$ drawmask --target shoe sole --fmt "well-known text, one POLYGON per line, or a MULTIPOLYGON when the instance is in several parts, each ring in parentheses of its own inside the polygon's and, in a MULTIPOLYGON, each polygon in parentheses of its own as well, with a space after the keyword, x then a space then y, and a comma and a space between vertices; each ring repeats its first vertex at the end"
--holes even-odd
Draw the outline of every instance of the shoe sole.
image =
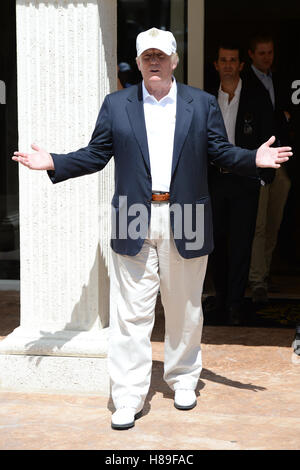
POLYGON ((135 417, 134 421, 130 423, 120 424, 120 425, 112 423, 111 424, 112 429, 117 430, 126 430, 131 428, 134 427, 135 423, 135 420, 140 418, 142 415, 143 410, 142 410, 136 414, 135 417))
POLYGON ((121 425, 116 424, 112 423, 111 424, 112 429, 117 430, 126 430, 131 428, 134 427, 135 423, 135 421, 133 421, 133 422, 121 425))
POLYGON ((175 401, 174 404, 175 408, 179 410, 189 410, 195 408, 197 404, 197 400, 191 405, 184 406, 182 405, 178 405, 175 401))

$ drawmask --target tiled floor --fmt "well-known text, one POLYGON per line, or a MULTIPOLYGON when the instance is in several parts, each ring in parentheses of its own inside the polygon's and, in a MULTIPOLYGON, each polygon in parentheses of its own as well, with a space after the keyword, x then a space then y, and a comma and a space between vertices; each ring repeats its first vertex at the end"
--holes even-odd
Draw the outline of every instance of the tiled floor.
MULTIPOLYGON (((178 411, 173 407, 172 393, 163 380, 163 317, 159 315, 152 335, 153 357, 153 371, 151 387, 146 402, 143 415, 129 431, 113 431, 110 427, 112 404, 108 397, 80 395, 26 394, 0 391, 0 450, 27 449, 84 449, 121 450, 154 449, 158 450, 245 449, 300 449, 300 362, 298 356, 293 355, 292 343, 294 335, 294 329, 278 328, 258 328, 205 326, 203 334, 203 371, 197 388, 198 406, 190 411, 178 411)), ((0 336, 5 336, 19 323, 18 293, 2 293, 0 295, 0 336)))

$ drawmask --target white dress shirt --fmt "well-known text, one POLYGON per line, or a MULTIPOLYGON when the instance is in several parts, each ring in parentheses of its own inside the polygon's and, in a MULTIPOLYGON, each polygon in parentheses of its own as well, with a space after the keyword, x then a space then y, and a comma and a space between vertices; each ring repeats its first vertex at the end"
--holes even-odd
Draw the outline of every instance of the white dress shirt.
POLYGON ((229 94, 224 92, 220 85, 218 96, 218 102, 223 116, 224 122, 228 137, 229 142, 235 145, 235 132, 236 122, 239 104, 240 96, 242 85, 242 80, 240 79, 233 98, 229 103, 229 94))
POLYGON ((152 191, 156 191, 169 192, 170 187, 172 163, 174 138, 176 119, 177 87, 175 79, 174 79, 169 93, 159 101, 153 96, 149 94, 143 82, 143 102, 149 152, 152 181, 152 191))

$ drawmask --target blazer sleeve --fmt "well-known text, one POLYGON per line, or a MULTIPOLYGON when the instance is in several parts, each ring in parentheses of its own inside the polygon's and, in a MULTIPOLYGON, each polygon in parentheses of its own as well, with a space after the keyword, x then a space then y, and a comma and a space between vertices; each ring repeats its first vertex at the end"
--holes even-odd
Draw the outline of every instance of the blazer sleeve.
POLYGON ((251 150, 240 148, 229 143, 222 115, 219 106, 215 97, 211 96, 209 98, 209 108, 207 124, 208 148, 208 153, 210 161, 216 166, 225 168, 234 173, 246 176, 258 177, 259 175, 256 165, 256 154, 257 150, 251 150))
POLYGON ((76 151, 65 154, 61 154, 51 153, 54 163, 55 171, 48 171, 48 175, 53 183, 61 182, 71 178, 77 177, 96 172, 104 168, 113 155, 113 146, 111 126, 111 112, 110 108, 109 97, 107 96, 104 101, 99 113, 97 120, 96 125, 89 143, 87 146, 76 151))

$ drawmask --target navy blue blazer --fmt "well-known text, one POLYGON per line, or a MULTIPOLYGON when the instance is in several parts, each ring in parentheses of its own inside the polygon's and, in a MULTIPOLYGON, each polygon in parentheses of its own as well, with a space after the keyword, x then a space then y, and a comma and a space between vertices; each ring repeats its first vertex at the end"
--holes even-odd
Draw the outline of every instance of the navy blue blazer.
MULTIPOLYGON (((120 254, 133 256, 139 252, 146 236, 145 231, 137 238, 124 235, 124 227, 120 231, 119 222, 126 220, 127 229, 138 215, 131 215, 128 210, 133 204, 141 204, 145 207, 146 227, 149 226, 151 212, 152 180, 143 106, 142 88, 141 84, 107 95, 100 110, 96 125, 89 144, 85 147, 67 154, 52 154, 55 170, 47 172, 53 183, 61 182, 65 180, 102 170, 113 155, 115 163, 115 190, 112 203, 116 216, 116 224, 111 244, 114 251, 120 254)), ((177 107, 170 192, 170 208, 171 226, 174 233, 176 223, 178 235, 178 222, 172 209, 175 206, 183 211, 188 207, 189 220, 196 233, 197 223, 197 206, 202 205, 204 216, 202 223, 203 241, 200 247, 191 236, 191 230, 186 234, 183 216, 181 222, 181 236, 176 235, 175 244, 181 256, 185 258, 193 258, 209 254, 213 249, 212 215, 208 188, 207 173, 209 159, 219 166, 241 175, 258 177, 257 169, 255 164, 256 150, 249 150, 232 146, 228 141, 222 115, 215 97, 198 89, 177 83, 177 107)))

